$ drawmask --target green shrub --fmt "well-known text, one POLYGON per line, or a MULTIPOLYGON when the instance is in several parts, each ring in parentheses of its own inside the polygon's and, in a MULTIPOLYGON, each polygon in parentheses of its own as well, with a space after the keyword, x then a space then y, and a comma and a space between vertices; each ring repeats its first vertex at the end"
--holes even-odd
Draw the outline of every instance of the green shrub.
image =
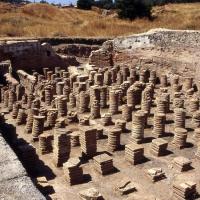
POLYGON ((151 18, 151 12, 152 6, 150 2, 143 0, 116 0, 116 7, 118 10, 118 14, 120 18, 127 18, 132 20, 133 19, 137 18, 137 17, 141 18, 142 17, 146 17, 151 18))
POLYGON ((79 9, 90 10, 93 4, 93 0, 78 0, 77 2, 77 6, 79 9))

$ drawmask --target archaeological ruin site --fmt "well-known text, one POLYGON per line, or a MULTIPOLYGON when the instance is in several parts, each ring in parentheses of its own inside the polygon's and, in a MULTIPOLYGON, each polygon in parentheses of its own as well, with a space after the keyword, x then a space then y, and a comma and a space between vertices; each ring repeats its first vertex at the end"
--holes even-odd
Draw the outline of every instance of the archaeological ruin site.
POLYGON ((200 31, 179 31, 164 29, 154 29, 146 33, 116 38, 75 38, 1 39, 0 44, 0 155, 0 199, 11 200, 41 200, 45 199, 60 200, 185 200, 200 199, 200 99, 200 31))

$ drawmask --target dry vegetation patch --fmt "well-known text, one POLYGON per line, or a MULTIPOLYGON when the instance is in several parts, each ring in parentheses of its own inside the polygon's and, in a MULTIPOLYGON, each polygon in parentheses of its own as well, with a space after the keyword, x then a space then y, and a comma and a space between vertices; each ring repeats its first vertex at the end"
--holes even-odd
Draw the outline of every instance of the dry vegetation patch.
POLYGON ((185 29, 200 29, 200 3, 182 4, 170 4, 163 6, 157 6, 153 8, 153 15, 155 18, 152 22, 147 19, 137 19, 133 21, 125 20, 121 20, 115 17, 101 15, 98 9, 98 12, 94 9, 90 11, 79 10, 74 8, 61 9, 50 5, 42 4, 30 4, 20 7, 4 3, 0 3, 0 36, 9 36, 14 37, 29 36, 33 37, 58 36, 81 36, 85 37, 90 36, 114 36, 125 35, 147 31, 152 28, 156 28, 185 29))

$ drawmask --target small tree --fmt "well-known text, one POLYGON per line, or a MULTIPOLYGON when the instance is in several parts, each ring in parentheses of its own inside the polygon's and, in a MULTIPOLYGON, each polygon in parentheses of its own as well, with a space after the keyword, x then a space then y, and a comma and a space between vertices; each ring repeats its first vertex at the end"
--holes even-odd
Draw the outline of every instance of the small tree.
POLYGON ((118 10, 118 14, 120 18, 127 18, 131 19, 131 20, 136 18, 137 17, 151 17, 151 10, 152 6, 151 5, 148 1, 142 0, 116 0, 116 7, 118 10))
POLYGON ((79 9, 90 10, 92 6, 93 2, 92 0, 78 0, 77 2, 77 6, 79 9))
POLYGON ((40 3, 43 4, 47 4, 49 3, 45 0, 40 0, 40 3))

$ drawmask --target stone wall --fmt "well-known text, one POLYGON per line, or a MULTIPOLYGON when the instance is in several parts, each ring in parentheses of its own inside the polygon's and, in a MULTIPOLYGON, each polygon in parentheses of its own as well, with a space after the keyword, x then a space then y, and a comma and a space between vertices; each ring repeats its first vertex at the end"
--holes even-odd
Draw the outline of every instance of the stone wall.
POLYGON ((138 68, 148 68, 155 69, 159 74, 163 73, 167 73, 168 75, 176 73, 185 76, 194 76, 198 81, 200 78, 200 62, 199 57, 200 53, 200 31, 181 31, 162 29, 156 29, 142 34, 138 34, 126 37, 121 37, 105 42, 100 50, 94 51, 90 54, 89 63, 96 66, 101 67, 107 67, 115 65, 125 65, 134 66, 138 68))
POLYGON ((94 65, 98 67, 103 67, 112 66, 114 65, 113 60, 114 51, 113 50, 113 41, 106 41, 99 50, 93 51, 92 51, 90 56, 89 59, 89 64, 94 65))
MULTIPOLYGON (((0 180, 0 199, 11 200, 44 200, 46 199, 39 191, 34 185, 31 180, 28 176, 26 171, 25 168, 24 168, 16 155, 4 139, 1 133, 0 134, 0 169, 1 173, 0 180)), ((5 133, 8 134, 8 132, 5 133)))
POLYGON ((1 41, 0 44, 0 61, 7 59, 11 60, 12 66, 15 71, 19 69, 22 69, 27 71, 36 70, 41 72, 43 67, 46 67, 53 68, 56 66, 62 67, 64 68, 69 66, 70 65, 77 65, 79 64, 76 59, 75 57, 71 56, 67 57, 65 56, 63 57, 55 53, 51 46, 50 45, 46 43, 40 44, 39 40, 30 40, 18 41, 14 40, 12 41, 1 41))
MULTIPOLYGON (((32 38, 14 38, 10 39, 8 38, 0 39, 0 62, 7 59, 11 60, 12 65, 15 71, 21 69, 30 72, 34 69, 35 70, 41 72, 43 67, 53 68, 57 66, 65 68, 71 65, 75 66, 80 65, 76 58, 88 58, 92 50, 93 51, 99 49, 104 42, 111 38, 81 38, 63 37, 61 38, 37 38, 37 40, 32 38)), ((1 74, 1 68, 0 71, 1 74)))

